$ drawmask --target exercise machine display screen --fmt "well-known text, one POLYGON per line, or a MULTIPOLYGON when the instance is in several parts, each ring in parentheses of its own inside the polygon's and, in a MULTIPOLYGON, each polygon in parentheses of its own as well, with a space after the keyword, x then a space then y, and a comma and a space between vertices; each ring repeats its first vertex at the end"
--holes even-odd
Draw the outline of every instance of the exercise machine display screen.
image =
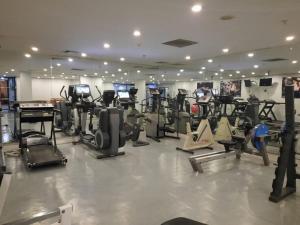
POLYGON ((198 98, 200 98, 204 96, 204 93, 201 91, 197 91, 196 93, 198 98))
POLYGON ((244 80, 245 86, 246 87, 251 87, 252 85, 251 80, 244 80))
POLYGON ((119 94, 118 95, 120 99, 129 99, 130 98, 129 93, 130 92, 126 92, 122 91, 117 93, 119 94))
POLYGON ((260 79, 260 86, 272 86, 272 78, 267 78, 265 79, 260 79))
POLYGON ((76 95, 89 95, 90 93, 90 87, 88 86, 77 85, 79 86, 75 86, 75 91, 76 95))

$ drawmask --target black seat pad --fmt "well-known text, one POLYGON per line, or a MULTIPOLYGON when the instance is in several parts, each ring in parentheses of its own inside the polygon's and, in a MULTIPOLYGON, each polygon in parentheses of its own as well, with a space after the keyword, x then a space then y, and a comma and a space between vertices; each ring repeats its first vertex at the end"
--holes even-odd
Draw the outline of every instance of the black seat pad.
POLYGON ((161 224, 162 225, 207 225, 203 223, 202 223, 189 219, 182 217, 177 217, 179 218, 172 219, 161 224))
POLYGON ((217 142, 220 144, 229 146, 233 146, 237 144, 237 142, 232 140, 221 140, 217 142))

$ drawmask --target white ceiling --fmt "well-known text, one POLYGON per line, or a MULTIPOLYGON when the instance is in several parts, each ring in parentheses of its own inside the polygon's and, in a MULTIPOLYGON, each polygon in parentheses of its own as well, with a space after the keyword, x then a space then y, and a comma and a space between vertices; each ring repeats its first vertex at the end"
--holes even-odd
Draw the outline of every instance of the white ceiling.
POLYGON ((300 35, 299 23, 300 19, 300 0, 294 0, 198 0, 203 6, 203 11, 198 14, 193 14, 189 8, 194 4, 195 0, 147 0, 112 0, 108 1, 98 0, 55 0, 47 1, 25 0, 2 0, 0 10, 0 72, 4 73, 12 68, 18 71, 28 71, 37 76, 44 76, 43 68, 49 68, 51 57, 69 57, 62 51, 69 50, 88 53, 88 59, 83 59, 75 55, 70 55, 75 58, 73 64, 63 60, 59 69, 54 66, 53 73, 56 76, 62 73, 73 75, 93 74, 97 72, 103 76, 105 70, 109 71, 109 78, 113 72, 119 77, 123 73, 118 73, 116 69, 121 68, 128 73, 129 80, 140 79, 145 79, 145 75, 154 74, 159 78, 162 73, 167 74, 166 79, 184 79, 199 78, 198 70, 203 66, 207 67, 206 77, 210 77, 221 68, 225 69, 226 75, 235 70, 240 70, 247 75, 251 74, 254 64, 259 64, 260 68, 256 70, 256 74, 263 74, 267 71, 274 73, 292 73, 300 70, 300 48, 298 42, 300 35), (183 48, 178 48, 162 45, 163 42, 169 41, 180 38, 198 42, 198 44, 183 48), (29 52, 32 45, 39 47, 41 51, 29 59, 24 58, 24 52, 29 52), (261 63, 262 59, 282 57, 289 61, 277 63, 261 63), (285 42, 285 37, 291 34, 295 35, 296 39, 291 43, 285 42), (132 36, 133 29, 138 29, 142 32, 142 36, 138 38, 132 36), (234 20, 224 21, 219 18, 225 15, 235 16, 234 20), (245 54, 250 51, 256 53, 255 58, 249 59, 245 54), (112 46, 108 50, 103 48, 103 42, 109 42, 112 46), (223 56, 221 50, 226 47, 230 49, 229 54, 223 56), (180 68, 186 69, 180 77, 175 76, 180 68), (82 68, 84 72, 73 72, 70 68, 82 68), (299 60, 299 65, 290 65, 293 59, 299 60), (206 63, 208 58, 214 58, 213 64, 206 63), (192 60, 186 62, 185 55, 190 55, 192 60), (127 62, 120 62, 119 57, 125 57, 127 62), (104 66, 102 61, 108 61, 110 66, 104 66), (184 65, 179 66, 169 65, 177 62, 184 65), (168 64, 158 64, 157 61, 164 61, 168 64), (137 69, 142 71, 141 75, 136 73, 137 69), (155 69, 150 66, 159 67, 155 69))

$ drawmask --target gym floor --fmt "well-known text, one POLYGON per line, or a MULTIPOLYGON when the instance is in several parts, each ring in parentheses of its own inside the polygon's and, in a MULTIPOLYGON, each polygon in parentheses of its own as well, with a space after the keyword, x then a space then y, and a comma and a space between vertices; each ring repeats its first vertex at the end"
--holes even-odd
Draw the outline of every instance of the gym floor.
POLYGON ((268 198, 274 173, 274 167, 263 167, 261 159, 250 156, 243 156, 240 162, 232 158, 216 161, 205 165, 205 174, 194 174, 187 158, 189 154, 175 150, 177 140, 169 139, 164 139, 159 143, 150 141, 151 145, 140 148, 133 148, 129 142, 123 149, 127 152, 125 156, 101 160, 92 158, 84 145, 73 145, 70 138, 59 138, 60 148, 69 160, 66 167, 53 167, 28 171, 20 158, 8 158, 8 166, 14 174, 1 222, 12 220, 20 216, 28 216, 46 210, 52 209, 69 202, 74 205, 73 224, 106 225, 158 225, 167 220, 176 217, 183 216, 212 225, 234 225, 249 224, 254 225, 299 224, 300 218, 300 193, 298 192, 279 204, 271 203, 268 198))

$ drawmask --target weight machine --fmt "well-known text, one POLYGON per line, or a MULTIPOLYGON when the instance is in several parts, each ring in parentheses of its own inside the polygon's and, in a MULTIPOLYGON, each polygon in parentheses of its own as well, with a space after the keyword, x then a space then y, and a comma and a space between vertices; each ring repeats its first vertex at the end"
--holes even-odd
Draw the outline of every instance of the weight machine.
POLYGON ((275 170, 275 177, 272 184, 272 191, 268 199, 273 202, 278 202, 290 195, 296 192, 296 180, 300 178, 300 174, 298 174, 296 170, 297 164, 295 154, 296 156, 295 148, 297 144, 297 141, 295 129, 295 122, 294 93, 294 89, 292 84, 289 80, 285 88, 285 114, 286 120, 284 130, 283 128, 281 136, 282 138, 282 146, 280 149, 280 154, 277 160, 277 166, 275 170), (287 181, 284 188, 284 183, 285 179, 287 181))

